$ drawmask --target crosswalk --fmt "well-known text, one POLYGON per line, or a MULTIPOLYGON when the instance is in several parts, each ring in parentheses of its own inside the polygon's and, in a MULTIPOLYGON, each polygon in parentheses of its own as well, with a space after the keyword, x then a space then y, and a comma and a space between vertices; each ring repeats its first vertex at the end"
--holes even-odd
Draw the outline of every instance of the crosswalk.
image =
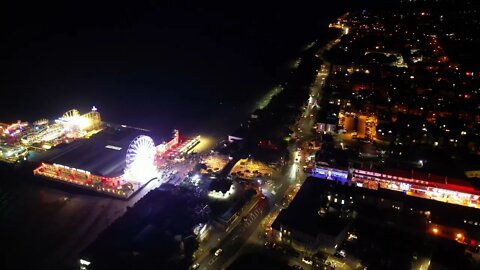
POLYGON ((263 213, 264 209, 264 207, 257 207, 255 210, 248 215, 246 216, 246 220, 244 220, 243 226, 244 228, 249 227, 256 218, 263 213))

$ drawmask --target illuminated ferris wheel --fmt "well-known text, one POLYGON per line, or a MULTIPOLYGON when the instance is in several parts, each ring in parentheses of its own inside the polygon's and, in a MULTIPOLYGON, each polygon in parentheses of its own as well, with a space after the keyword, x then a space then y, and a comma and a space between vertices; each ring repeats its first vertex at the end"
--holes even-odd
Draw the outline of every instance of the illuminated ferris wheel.
POLYGON ((78 110, 74 109, 68 111, 63 114, 62 119, 67 120, 69 120, 80 116, 80 114, 78 110))
POLYGON ((138 180, 143 180, 151 175, 154 170, 155 166, 154 167, 155 152, 156 150, 154 142, 152 138, 144 135, 140 135, 135 138, 130 144, 127 151, 126 158, 126 162, 125 173, 134 178, 138 180))

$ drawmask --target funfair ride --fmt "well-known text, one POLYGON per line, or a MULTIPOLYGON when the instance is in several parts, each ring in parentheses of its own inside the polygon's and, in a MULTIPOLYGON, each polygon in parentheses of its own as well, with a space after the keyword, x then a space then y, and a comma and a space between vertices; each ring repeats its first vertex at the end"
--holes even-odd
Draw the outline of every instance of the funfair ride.
POLYGON ((126 161, 125 172, 124 177, 133 181, 141 183, 145 183, 152 179, 156 177, 157 171, 155 164, 156 147, 152 138, 144 135, 140 135, 131 142, 127 151, 126 157, 126 161))
POLYGON ((34 122, 32 127, 22 134, 20 141, 25 146, 39 145, 46 149, 63 142, 71 141, 71 139, 76 139, 84 137, 88 137, 87 135, 96 133, 101 130, 101 118, 95 107, 91 111, 85 114, 81 115, 78 110, 73 109, 66 112, 52 124, 46 119, 42 119, 34 122))
POLYGON ((85 114, 81 115, 77 109, 73 109, 64 113, 62 117, 56 120, 56 122, 62 125, 66 134, 70 138, 77 138, 84 137, 89 131, 96 130, 102 130, 98 128, 101 126, 101 119, 100 114, 94 106, 91 111, 85 114))

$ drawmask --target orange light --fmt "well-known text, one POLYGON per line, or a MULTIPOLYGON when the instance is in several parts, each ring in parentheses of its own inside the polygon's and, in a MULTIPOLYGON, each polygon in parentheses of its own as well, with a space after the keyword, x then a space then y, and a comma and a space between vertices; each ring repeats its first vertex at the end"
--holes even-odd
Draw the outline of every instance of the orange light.
POLYGON ((463 238, 463 234, 459 233, 456 234, 456 239, 460 239, 463 238))
POLYGON ((434 234, 438 234, 439 231, 438 228, 433 228, 432 231, 434 234))

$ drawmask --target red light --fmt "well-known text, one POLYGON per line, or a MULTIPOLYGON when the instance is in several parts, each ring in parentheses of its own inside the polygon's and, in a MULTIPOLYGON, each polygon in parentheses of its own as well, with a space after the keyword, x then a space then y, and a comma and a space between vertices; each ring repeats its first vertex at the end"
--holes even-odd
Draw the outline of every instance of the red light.
POLYGON ((466 72, 466 76, 472 76, 475 74, 472 72, 466 72))

